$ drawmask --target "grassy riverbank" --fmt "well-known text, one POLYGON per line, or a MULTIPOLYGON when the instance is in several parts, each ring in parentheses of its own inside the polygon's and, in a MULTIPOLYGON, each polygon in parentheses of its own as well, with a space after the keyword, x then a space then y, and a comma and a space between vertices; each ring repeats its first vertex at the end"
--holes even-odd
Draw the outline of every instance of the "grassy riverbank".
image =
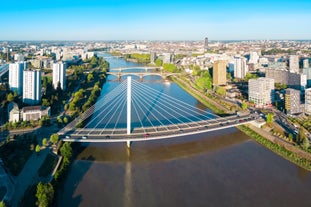
POLYGON ((251 137, 256 141, 267 148, 281 156, 286 159, 307 170, 311 171, 311 161, 304 158, 303 158, 297 154, 289 150, 284 147, 277 144, 271 141, 260 135, 248 127, 244 125, 243 125, 236 127, 246 134, 251 137))
POLYGON ((176 78, 175 77, 171 77, 172 80, 177 84, 184 90, 187 92, 202 103, 203 104, 213 111, 215 113, 218 115, 223 115, 225 114, 223 110, 218 109, 217 107, 213 105, 205 99, 195 93, 187 87, 181 82, 176 78))

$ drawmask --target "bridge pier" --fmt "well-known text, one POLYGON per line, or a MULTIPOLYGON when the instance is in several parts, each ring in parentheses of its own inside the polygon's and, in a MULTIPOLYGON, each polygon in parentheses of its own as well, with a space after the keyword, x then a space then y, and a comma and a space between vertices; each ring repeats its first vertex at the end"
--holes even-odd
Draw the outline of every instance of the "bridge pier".
POLYGON ((127 148, 129 148, 130 149, 132 141, 131 143, 131 141, 127 141, 126 144, 127 144, 127 148))

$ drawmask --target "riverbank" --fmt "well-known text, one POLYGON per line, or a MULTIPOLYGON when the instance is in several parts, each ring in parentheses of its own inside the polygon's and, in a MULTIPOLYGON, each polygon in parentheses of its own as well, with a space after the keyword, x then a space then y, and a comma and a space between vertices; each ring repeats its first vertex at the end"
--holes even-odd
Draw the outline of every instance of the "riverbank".
MULTIPOLYGON (((247 126, 243 125, 237 127, 238 129, 252 138, 257 142, 279 155, 293 163, 307 170, 311 171, 311 154, 302 150, 283 140, 278 138, 259 128, 257 128, 251 125, 247 126)), ((219 115, 223 115, 225 108, 214 102, 210 99, 201 94, 194 89, 188 84, 184 81, 176 77, 172 77, 172 80, 176 83, 182 88, 198 100, 204 104, 211 109, 211 110, 219 115)))
POLYGON ((259 128, 257 128, 251 125, 245 126, 247 125, 242 125, 237 127, 240 130, 252 138, 257 142, 284 158, 293 163, 309 171, 311 171, 311 155, 308 153, 304 151, 297 148, 291 144, 279 138, 269 134, 269 133, 259 128))
POLYGON ((181 79, 176 77, 171 77, 174 82, 180 87, 191 95, 202 103, 218 115, 225 115, 227 111, 228 110, 224 107, 218 104, 209 98, 205 96, 193 88, 187 83, 181 79))

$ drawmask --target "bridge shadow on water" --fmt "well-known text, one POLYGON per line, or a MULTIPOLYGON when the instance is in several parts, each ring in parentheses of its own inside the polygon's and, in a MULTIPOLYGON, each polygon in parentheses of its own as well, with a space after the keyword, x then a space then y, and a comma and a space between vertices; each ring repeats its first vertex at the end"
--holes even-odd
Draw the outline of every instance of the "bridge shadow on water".
MULTIPOLYGON (((97 186, 104 185, 100 188, 105 192, 98 192, 99 195, 94 195, 97 199, 101 198, 100 194, 118 195, 114 189, 107 189, 101 180, 105 180, 105 182, 111 182, 118 177, 123 181, 124 188, 119 186, 123 183, 118 181, 113 184, 109 183, 107 186, 116 185, 116 189, 120 189, 124 190, 124 198, 119 201, 120 198, 106 197, 106 203, 116 204, 117 201, 118 206, 124 206, 129 200, 132 184, 132 172, 137 164, 165 162, 183 159, 194 156, 199 156, 202 154, 206 154, 223 150, 245 142, 251 140, 235 128, 230 128, 221 132, 217 131, 203 134, 177 138, 144 142, 136 142, 132 143, 131 150, 127 148, 125 143, 97 143, 85 144, 80 148, 78 153, 69 173, 59 200, 59 206, 84 206, 87 201, 89 206, 92 206, 93 199, 85 196, 86 192, 93 192, 92 186, 97 186), (111 180, 109 176, 115 176, 111 180), (101 176, 104 178, 97 177, 101 176)), ((93 203, 96 206, 102 206, 97 203, 93 203)))

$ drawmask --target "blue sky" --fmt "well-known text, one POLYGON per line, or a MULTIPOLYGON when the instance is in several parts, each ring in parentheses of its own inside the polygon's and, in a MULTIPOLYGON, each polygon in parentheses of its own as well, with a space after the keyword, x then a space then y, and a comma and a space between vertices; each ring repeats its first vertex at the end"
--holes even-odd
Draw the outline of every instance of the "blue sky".
POLYGON ((260 0, 249 1, 239 0, 233 1, 225 0, 221 1, 201 0, 186 1, 182 0, 167 0, 147 1, 137 0, 133 1, 127 0, 57 0, 49 1, 30 0, 26 1, 5 1, 0 3, 0 40, 201 40, 206 36, 213 40, 269 39, 311 39, 311 0, 286 1, 260 0))

